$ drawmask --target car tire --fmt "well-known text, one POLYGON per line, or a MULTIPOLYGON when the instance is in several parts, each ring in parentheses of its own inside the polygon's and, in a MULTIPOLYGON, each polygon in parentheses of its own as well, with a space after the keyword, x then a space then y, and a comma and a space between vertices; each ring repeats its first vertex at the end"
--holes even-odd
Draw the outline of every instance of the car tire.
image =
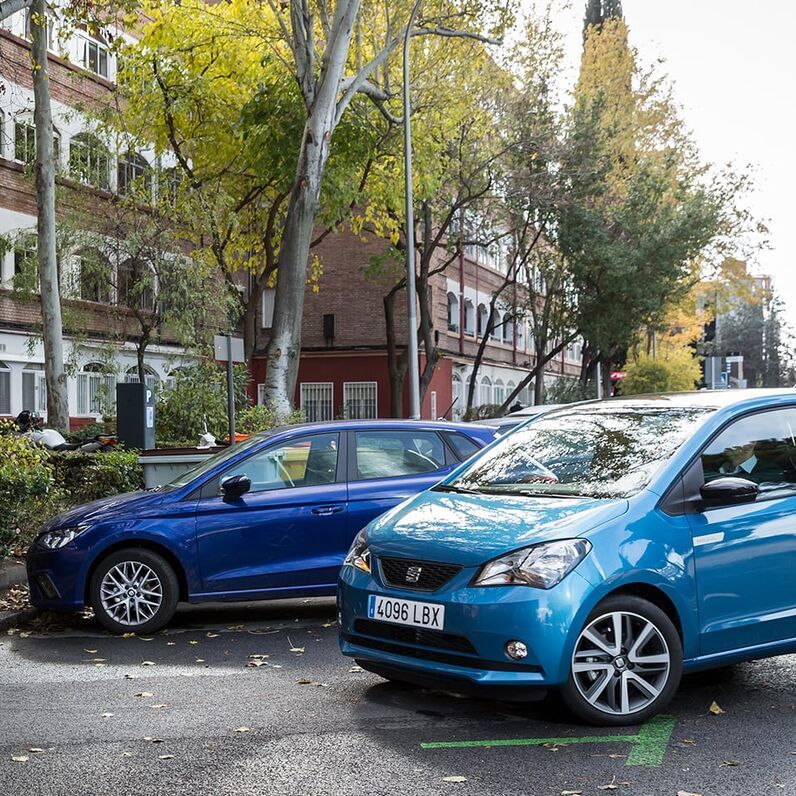
POLYGON ((670 617, 653 603, 633 595, 616 595, 603 600, 587 618, 577 637, 570 660, 568 681, 560 693, 569 710, 586 723, 601 726, 625 726, 643 723, 667 707, 676 692, 681 679, 683 654, 680 636, 670 617), (616 635, 621 636, 620 643, 616 643, 616 635))
POLYGON ((89 601, 97 619, 107 630, 119 634, 129 632, 140 634, 152 633, 166 626, 175 613, 180 594, 179 583, 174 569, 164 557, 156 552, 143 548, 126 548, 112 553, 99 562, 90 581, 89 601))

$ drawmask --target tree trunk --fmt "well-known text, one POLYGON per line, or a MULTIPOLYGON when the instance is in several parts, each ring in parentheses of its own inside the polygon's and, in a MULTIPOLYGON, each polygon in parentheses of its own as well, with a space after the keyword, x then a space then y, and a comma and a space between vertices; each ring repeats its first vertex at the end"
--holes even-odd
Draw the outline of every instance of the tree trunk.
POLYGON ((545 360, 544 348, 543 347, 540 353, 537 348, 537 362, 542 363, 541 371, 537 373, 534 379, 534 405, 536 406, 544 403, 544 367, 546 363, 545 360))
POLYGON ((393 418, 404 418, 404 405, 403 400, 405 375, 408 363, 408 358, 406 349, 399 355, 397 345, 395 329, 395 298, 399 291, 396 288, 383 297, 383 301, 385 320, 385 330, 387 345, 388 371, 390 383, 390 413, 393 418))
POLYGON ((35 176, 37 207, 37 254, 43 327, 44 362, 47 398, 48 425, 63 432, 69 430, 69 410, 66 377, 64 369, 63 336, 56 248, 55 197, 55 170, 52 112, 48 73, 46 0, 33 0, 31 8, 31 51, 34 94, 34 119, 36 134, 36 153, 35 176))
POLYGON ((251 363, 256 346, 257 332, 257 325, 262 299, 263 291, 264 287, 253 278, 251 291, 245 301, 242 301, 242 305, 244 340, 244 357, 247 363, 251 363))

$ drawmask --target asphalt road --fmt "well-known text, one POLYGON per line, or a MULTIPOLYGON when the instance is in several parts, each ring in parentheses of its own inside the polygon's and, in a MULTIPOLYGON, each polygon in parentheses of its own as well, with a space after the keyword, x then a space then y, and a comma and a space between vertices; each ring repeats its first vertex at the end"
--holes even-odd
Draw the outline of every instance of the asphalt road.
POLYGON ((352 668, 352 662, 338 654, 333 601, 315 600, 184 611, 174 627, 150 639, 110 637, 90 621, 70 619, 44 630, 40 624, 0 638, 0 793, 4 796, 166 794, 173 796, 303 794, 476 794, 546 796, 568 794, 701 794, 713 796, 796 794, 796 655, 749 664, 687 679, 669 712, 674 720, 652 731, 652 745, 639 743, 639 730, 599 731, 574 724, 555 700, 532 704, 497 703, 394 685, 352 668), (493 743, 440 747, 432 744, 464 741, 493 743), (714 701, 724 713, 709 712, 714 701))

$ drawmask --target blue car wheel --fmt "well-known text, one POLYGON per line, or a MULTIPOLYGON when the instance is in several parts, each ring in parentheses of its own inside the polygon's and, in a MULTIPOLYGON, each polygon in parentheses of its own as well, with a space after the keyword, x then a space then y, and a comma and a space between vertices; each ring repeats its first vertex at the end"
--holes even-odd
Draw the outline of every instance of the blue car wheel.
POLYGON ((677 630, 669 616, 652 603, 631 595, 616 595, 601 602, 587 619, 576 641, 571 659, 569 680, 562 690, 563 700, 574 714, 589 723, 606 726, 620 726, 643 723, 666 707, 678 688, 682 673, 682 643, 677 630))
POLYGON ((127 548, 115 552, 102 559, 93 574, 90 586, 90 603, 97 619, 104 627, 114 633, 152 633, 164 627, 174 615, 179 598, 179 585, 175 572, 169 563, 156 552, 140 548, 127 548))

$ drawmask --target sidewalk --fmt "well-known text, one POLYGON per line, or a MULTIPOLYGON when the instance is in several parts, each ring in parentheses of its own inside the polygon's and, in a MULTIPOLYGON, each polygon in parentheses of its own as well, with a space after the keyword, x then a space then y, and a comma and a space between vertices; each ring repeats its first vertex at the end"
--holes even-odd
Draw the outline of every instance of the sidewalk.
POLYGON ((27 582, 25 565, 22 560, 10 558, 0 562, 0 631, 14 627, 37 616, 39 611, 28 604, 27 599, 27 582))

